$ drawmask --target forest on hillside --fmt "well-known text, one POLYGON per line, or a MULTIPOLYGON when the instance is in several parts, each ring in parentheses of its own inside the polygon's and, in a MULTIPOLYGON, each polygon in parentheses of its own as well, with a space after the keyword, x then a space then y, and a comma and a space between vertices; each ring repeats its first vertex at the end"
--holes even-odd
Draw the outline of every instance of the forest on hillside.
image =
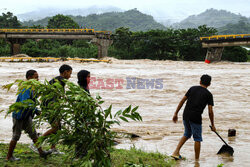
MULTIPOLYGON (((114 32, 117 28, 122 27, 128 27, 133 31, 147 31, 153 29, 167 29, 162 24, 158 23, 154 20, 152 16, 144 14, 135 9, 124 12, 110 12, 102 14, 93 14, 86 16, 67 16, 69 17, 77 23, 80 27, 85 28, 93 28, 99 31, 108 30, 108 31, 112 31, 114 32)), ((36 21, 31 21, 33 20, 27 21, 22 23, 23 26, 25 26, 29 27, 35 25, 40 25, 44 27, 48 26, 48 22, 51 17, 46 17, 46 18, 36 21)))
MULTIPOLYGON (((93 14, 86 16, 75 16, 69 15, 69 17, 77 23, 80 27, 87 28, 93 28, 97 30, 107 30, 115 32, 116 29, 120 27, 126 27, 135 32, 138 31, 147 31, 152 29, 156 29, 165 30, 169 28, 177 29, 198 28, 199 26, 206 25, 209 27, 213 27, 217 29, 219 34, 250 34, 250 18, 246 18, 246 17, 223 10, 209 9, 202 13, 198 15, 189 16, 185 19, 179 23, 176 23, 167 27, 161 24, 156 22, 152 16, 148 15, 142 13, 136 9, 132 9, 124 12, 111 12, 100 14, 93 14)), ((22 22, 22 26, 29 27, 35 25, 39 25, 45 28, 48 24, 48 21, 53 17, 46 17, 36 21, 31 20, 22 22)))
POLYGON ((228 24, 236 24, 240 21, 243 21, 248 24, 250 23, 250 18, 248 18, 239 14, 235 14, 225 10, 219 10, 211 8, 212 9, 207 9, 207 10, 197 15, 193 15, 189 16, 185 19, 180 22, 181 23, 176 23, 174 26, 178 28, 197 28, 198 26, 206 24, 207 26, 212 27, 218 28, 226 26, 228 24))

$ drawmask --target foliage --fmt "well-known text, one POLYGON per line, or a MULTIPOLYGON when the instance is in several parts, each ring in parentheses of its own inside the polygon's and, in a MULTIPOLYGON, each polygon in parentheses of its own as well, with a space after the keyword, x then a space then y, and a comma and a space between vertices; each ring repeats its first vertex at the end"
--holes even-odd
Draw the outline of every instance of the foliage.
POLYGON ((121 56, 121 58, 130 58, 130 54, 132 47, 133 38, 132 37, 132 32, 128 29, 130 28, 121 27, 117 29, 116 30, 114 36, 113 35, 114 44, 113 44, 115 48, 119 49, 117 50, 121 50, 124 52, 120 52, 121 56))
POLYGON ((172 166, 176 163, 175 162, 174 160, 170 160, 168 156, 160 154, 161 153, 147 153, 141 150, 138 150, 134 148, 130 148, 129 152, 128 150, 118 149, 113 152, 112 153, 112 161, 115 167, 151 167, 149 166, 156 167, 161 166, 168 167, 172 166))
MULTIPOLYGON (((5 159, 8 149, 8 144, 6 144, 0 143, 0 151, 1 149, 0 156, 0 163, 2 166, 15 167, 19 166, 26 167, 26 166, 31 167, 45 166, 54 167, 70 167, 68 166, 74 167, 78 167, 78 162, 76 161, 72 161, 68 159, 66 160, 62 160, 71 153, 69 152, 65 152, 65 155, 51 155, 45 160, 41 158, 38 157, 40 156, 29 149, 27 144, 20 144, 18 143, 14 153, 16 157, 22 158, 21 159, 21 161, 15 162, 6 162, 5 159)), ((168 156, 157 153, 147 153, 133 148, 129 150, 119 149, 114 149, 111 153, 112 167, 123 167, 130 164, 136 165, 140 165, 144 164, 150 166, 156 167, 160 167, 164 166, 165 167, 172 166, 176 163, 175 162, 171 160, 168 156), (141 161, 141 164, 138 162, 141 161)), ((56 145, 62 150, 64 149, 60 145, 56 145)), ((46 146, 45 145, 44 149, 48 149, 50 147, 46 146)))
POLYGON ((248 61, 250 61, 250 50, 248 50, 248 55, 247 58, 248 56, 248 61))
POLYGON ((37 41, 33 40, 29 40, 21 46, 21 52, 26 54, 32 57, 58 57, 58 49, 60 46, 60 44, 55 40, 46 39, 42 39, 37 41))
POLYGON ((74 56, 73 52, 73 48, 69 46, 65 45, 64 45, 58 49, 58 53, 60 56, 60 57, 64 58, 69 57, 73 57, 74 56))
POLYGON ((169 59, 176 60, 176 58, 174 55, 178 48, 174 46, 176 46, 176 38, 172 35, 174 34, 174 30, 173 29, 169 29, 165 31, 161 30, 151 30, 145 33, 141 32, 135 33, 135 41, 134 39, 135 45, 135 51, 134 56, 137 58, 141 59, 145 58, 154 59, 161 59, 159 60, 169 59))
POLYGON ((4 39, 0 39, 0 56, 9 56, 11 54, 10 51, 10 44, 7 43, 4 39))
MULTIPOLYGON (((120 124, 121 119, 127 123, 129 118, 135 121, 141 121, 142 119, 137 111, 138 107, 133 108, 130 106, 124 110, 120 110, 113 114, 112 113, 112 104, 107 109, 103 110, 100 105, 104 102, 99 95, 94 98, 77 85, 68 81, 65 81, 67 88, 65 92, 59 81, 51 85, 46 80, 43 84, 35 80, 22 81, 18 79, 18 94, 25 88, 34 90, 34 94, 37 98, 35 102, 31 100, 27 101, 29 103, 28 107, 37 107, 41 109, 41 114, 37 117, 37 121, 34 121, 37 127, 41 126, 45 122, 61 121, 61 129, 55 134, 45 137, 41 136, 39 139, 40 144, 47 142, 51 144, 60 143, 66 146, 66 150, 69 154, 68 158, 74 158, 79 155, 83 157, 79 162, 79 166, 86 166, 90 165, 97 166, 111 166, 111 158, 110 154, 113 149, 114 143, 114 139, 117 134, 109 129, 115 124, 121 125, 120 124), (71 151, 76 147, 76 151, 71 151)), ((9 107, 8 114, 14 111, 19 111, 27 106, 22 103, 14 103, 9 107)), ((6 85, 5 88, 9 89, 14 83, 6 85)))
MULTIPOLYGON (((9 162, 5 160, 5 158, 7 154, 9 145, 7 144, 0 143, 0 151, 1 149, 0 156, 0 162, 1 166, 8 167, 36 167, 45 166, 56 167, 60 166, 62 167, 66 167, 70 166, 71 162, 69 161, 63 161, 64 157, 65 159, 64 155, 61 155, 51 156, 45 160, 46 159, 40 158, 38 154, 34 152, 30 149, 29 148, 27 144, 20 144, 18 143, 14 151, 14 155, 19 158, 21 158, 21 161, 13 162, 9 162)), ((48 147, 44 147, 42 148, 48 149, 48 147)))
POLYGON ((237 46, 233 47, 225 47, 225 48, 222 55, 222 60, 226 60, 236 62, 246 62, 248 59, 248 55, 247 57, 248 53, 247 50, 241 47, 237 46))
POLYGON ((21 26, 21 25, 16 16, 13 16, 13 13, 9 12, 5 13, 2 13, 2 16, 0 16, 0 28, 20 28, 21 26))
MULTIPOLYGON (((133 31, 147 31, 151 29, 165 29, 165 27, 161 24, 156 22, 153 18, 153 17, 142 13, 136 9, 132 9, 124 12, 111 12, 100 14, 93 14, 86 16, 67 16, 65 17, 69 17, 73 20, 82 28, 94 28, 94 29, 99 31, 106 30, 112 31, 114 32, 117 28, 122 27, 128 27, 133 31)), ((46 17, 46 18, 40 20, 23 22, 23 26, 29 26, 36 25, 49 26, 48 22, 51 18, 50 17, 46 17)))
POLYGON ((47 39, 42 39, 38 41, 37 44, 37 45, 39 49, 43 49, 50 50, 54 48, 59 48, 61 46, 59 42, 57 40, 47 39))
MULTIPOLYGON (((68 16, 64 16, 64 15, 59 14, 49 19, 48 23, 47 28, 54 29, 78 29, 79 27, 79 26, 73 19, 68 16)), ((64 54, 65 53, 73 53, 69 50, 72 48, 67 48, 67 46, 62 46, 59 51, 59 54, 63 53, 63 55, 60 57, 67 57, 64 54)), ((65 45, 72 44, 72 40, 57 40, 61 45, 65 45)), ((71 56, 70 54, 69 56, 71 56)))
MULTIPOLYGON (((73 41, 73 45, 61 45, 61 43, 57 40, 46 39, 42 39, 37 41, 35 40, 28 40, 22 45, 21 46, 21 52, 26 54, 32 57, 69 57, 90 58, 97 57, 97 48, 95 45, 84 42, 86 41, 77 40, 73 41)), ((6 51, 10 51, 9 46, 6 45, 6 51)), ((0 48, 0 55, 1 53, 1 46, 0 48)), ((3 52, 3 56, 5 54, 6 56, 5 52, 3 52)))
POLYGON ((25 27, 24 25, 24 28, 37 29, 42 29, 47 28, 41 25, 33 25, 31 26, 25 27))
POLYGON ((225 165, 223 164, 218 164, 217 167, 223 167, 225 165))
POLYGON ((91 44, 86 40, 73 40, 73 42, 72 46, 78 48, 82 48, 82 47, 86 48, 90 48, 91 46, 91 44))
POLYGON ((63 16, 65 15, 57 14, 59 15, 53 16, 50 20, 49 18, 48 25, 47 27, 51 29, 78 29, 79 27, 79 26, 73 19, 68 16, 63 16))
POLYGON ((114 41, 113 47, 110 52, 110 54, 119 54, 118 57, 128 59, 157 59, 163 60, 167 59, 174 60, 203 60, 206 54, 206 50, 202 49, 199 37, 212 35, 216 33, 216 29, 207 27, 204 25, 194 29, 182 29, 176 30, 172 29, 162 30, 152 30, 145 32, 132 32, 127 28, 122 27, 117 29, 113 37, 114 41))
MULTIPOLYGON (((114 45, 109 49, 109 54, 117 58, 126 59, 150 59, 163 60, 167 59, 174 60, 197 61, 203 61, 206 55, 207 50, 202 48, 200 43, 199 37, 206 36, 210 36, 216 34, 218 30, 204 25, 197 28, 180 29, 176 30, 172 29, 162 30, 152 30, 145 32, 133 32, 126 28, 122 27, 116 30, 115 34, 113 35, 114 45)), ((240 47, 226 47, 223 53, 222 59, 225 60, 232 61, 243 62, 248 60, 246 50, 240 47)))
POLYGON ((40 25, 42 27, 46 27, 48 25, 48 21, 53 17, 46 17, 42 19, 36 21, 32 20, 22 22, 22 26, 27 27, 31 27, 35 25, 40 25))
POLYGON ((205 54, 206 54, 206 50, 201 48, 201 42, 199 41, 199 37, 206 36, 210 36, 216 34, 217 30, 215 28, 211 28, 204 25, 202 26, 200 26, 196 29, 189 29, 191 28, 185 29, 180 29, 177 33, 179 38, 178 41, 178 49, 180 53, 184 60, 191 61, 200 61, 204 60, 205 54))

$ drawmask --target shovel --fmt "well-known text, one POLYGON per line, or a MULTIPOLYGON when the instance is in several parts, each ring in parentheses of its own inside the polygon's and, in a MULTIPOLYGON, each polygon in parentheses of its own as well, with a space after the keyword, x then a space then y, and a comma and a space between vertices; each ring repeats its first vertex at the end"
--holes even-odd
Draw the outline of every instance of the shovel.
MULTIPOLYGON (((217 154, 221 154, 226 153, 232 156, 233 156, 234 151, 232 147, 228 145, 216 131, 214 131, 219 138, 225 143, 220 149, 217 154)), ((210 125, 211 130, 212 128, 212 126, 210 125)))

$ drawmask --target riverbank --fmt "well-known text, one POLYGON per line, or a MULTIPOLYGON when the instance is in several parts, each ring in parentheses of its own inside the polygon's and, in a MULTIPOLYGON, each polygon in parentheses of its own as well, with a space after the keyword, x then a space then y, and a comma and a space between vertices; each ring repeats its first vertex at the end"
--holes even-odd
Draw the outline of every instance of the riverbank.
MULTIPOLYGON (((10 167, 14 167, 18 166, 23 167, 29 166, 27 167, 44 167, 42 166, 56 167, 60 166, 61 167, 66 167, 70 166, 73 167, 77 167, 78 160, 73 161, 69 160, 64 160, 67 155, 67 151, 65 155, 53 155, 49 156, 46 160, 40 158, 38 154, 29 149, 28 144, 17 144, 14 154, 16 157, 21 158, 21 161, 15 162, 7 162, 5 159, 7 153, 8 145, 9 144, 6 144, 0 143, 0 150, 2 150, 0 153, 0 162, 1 166, 10 167)), ((112 167, 126 167, 139 165, 138 167, 148 166, 159 167, 169 167, 174 165, 175 163, 176 162, 169 157, 165 155, 158 153, 147 153, 140 150, 137 150, 133 148, 129 149, 131 150, 119 149, 115 149, 111 154, 112 163, 112 167)))

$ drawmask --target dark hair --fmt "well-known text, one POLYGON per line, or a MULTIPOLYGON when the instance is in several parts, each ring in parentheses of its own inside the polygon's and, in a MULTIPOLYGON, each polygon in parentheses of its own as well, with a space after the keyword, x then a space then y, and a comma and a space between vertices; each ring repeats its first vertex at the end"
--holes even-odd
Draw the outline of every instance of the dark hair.
POLYGON ((72 67, 66 64, 63 64, 59 69, 60 74, 64 72, 64 71, 68 71, 72 70, 72 67))
POLYGON ((212 80, 211 76, 210 76, 206 74, 205 74, 203 75, 202 75, 200 79, 201 83, 202 84, 206 86, 209 86, 211 82, 211 78, 212 80))
POLYGON ((26 79, 28 79, 34 75, 34 74, 38 72, 34 70, 28 70, 26 73, 26 79))
POLYGON ((77 73, 78 82, 79 86, 83 88, 83 90, 84 88, 86 92, 87 90, 87 77, 89 73, 90 75, 90 72, 86 70, 82 70, 77 73))

